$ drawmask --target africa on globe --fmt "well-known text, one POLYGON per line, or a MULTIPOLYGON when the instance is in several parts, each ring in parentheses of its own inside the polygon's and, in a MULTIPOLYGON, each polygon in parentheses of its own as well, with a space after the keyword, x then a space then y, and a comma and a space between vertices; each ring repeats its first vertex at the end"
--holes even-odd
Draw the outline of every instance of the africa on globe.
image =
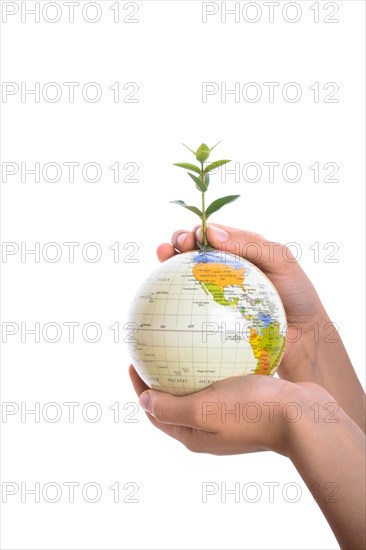
POLYGON ((274 375, 282 356, 285 344, 283 332, 286 322, 285 312, 280 297, 270 280, 255 266, 247 260, 225 252, 213 250, 207 252, 199 250, 175 255, 157 268, 143 283, 133 299, 128 320, 136 328, 129 344, 133 363, 140 376, 149 387, 176 395, 185 395, 199 391, 224 378, 253 374, 274 375))

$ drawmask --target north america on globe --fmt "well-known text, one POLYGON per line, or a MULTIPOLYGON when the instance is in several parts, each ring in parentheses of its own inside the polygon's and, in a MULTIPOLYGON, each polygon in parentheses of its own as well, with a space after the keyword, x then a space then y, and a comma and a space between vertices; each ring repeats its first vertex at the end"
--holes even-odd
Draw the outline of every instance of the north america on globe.
POLYGON ((273 284, 259 269, 246 259, 221 251, 212 249, 208 251, 201 250, 177 254, 159 266, 145 281, 137 291, 131 305, 128 320, 134 330, 129 339, 129 347, 133 363, 144 382, 151 388, 177 395, 185 395, 199 391, 222 379, 252 374, 273 375, 278 367, 285 345, 286 316, 281 300, 273 284))

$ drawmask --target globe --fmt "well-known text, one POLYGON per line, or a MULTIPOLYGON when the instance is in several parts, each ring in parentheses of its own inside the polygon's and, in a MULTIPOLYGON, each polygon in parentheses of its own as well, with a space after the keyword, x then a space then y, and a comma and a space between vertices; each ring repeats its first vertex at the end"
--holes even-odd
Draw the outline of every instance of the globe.
POLYGON ((160 265, 141 285, 132 301, 128 319, 130 331, 129 346, 133 364, 140 376, 150 388, 181 396, 199 391, 222 379, 252 374, 273 375, 278 367, 285 347, 286 316, 280 297, 270 280, 254 265, 246 259, 218 250, 203 251, 199 250, 175 255, 160 265))

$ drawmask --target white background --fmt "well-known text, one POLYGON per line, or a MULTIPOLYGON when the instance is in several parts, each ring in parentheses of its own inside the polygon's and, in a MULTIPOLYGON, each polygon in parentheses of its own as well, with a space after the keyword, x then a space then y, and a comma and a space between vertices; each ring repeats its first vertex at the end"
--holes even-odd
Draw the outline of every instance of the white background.
MULTIPOLYGON (((16 407, 41 405, 39 423, 31 413, 22 421, 20 412, 2 418, 2 482, 12 482, 20 488, 2 507, 2 549, 91 549, 166 548, 326 549, 339 547, 320 510, 289 460, 273 453, 228 457, 193 454, 151 426, 141 410, 128 417, 138 407, 127 373, 129 357, 123 329, 129 302, 139 282, 157 265, 155 246, 169 240, 174 229, 194 227, 195 215, 168 203, 176 198, 197 205, 200 197, 184 172, 171 163, 194 160, 180 143, 196 148, 202 141, 211 146, 222 139, 212 159, 229 158, 241 166, 258 162, 264 173, 256 183, 217 174, 212 180, 207 200, 239 192, 242 198, 212 217, 212 221, 255 231, 274 241, 297 243, 302 265, 312 279, 330 315, 337 324, 359 376, 363 378, 364 185, 364 5, 363 1, 314 2, 280 3, 269 23, 269 7, 258 1, 243 15, 256 23, 230 15, 221 23, 221 2, 210 4, 219 11, 202 22, 202 2, 156 1, 120 2, 120 22, 113 22, 115 2, 99 1, 100 19, 91 24, 97 13, 91 5, 83 18, 84 0, 79 1, 72 24, 64 2, 53 3, 38 21, 21 10, 34 8, 34 2, 2 2, 2 81, 32 88, 40 82, 40 100, 17 93, 2 97, 3 140, 1 161, 29 167, 55 162, 64 168, 58 183, 27 175, 22 183, 20 171, 3 182, 2 239, 20 251, 3 259, 2 320, 20 329, 3 344, 2 399, 16 407), (258 502, 251 502, 253 491, 236 503, 232 495, 221 503, 220 492, 202 503, 203 482, 235 484, 257 483, 262 491, 258 502), (202 82, 214 82, 229 89, 255 81, 263 94, 257 102, 216 94, 202 101, 202 82), (63 488, 59 502, 51 503, 52 489, 37 503, 31 494, 21 501, 21 482, 28 488, 53 482, 63 488), (114 182, 110 166, 120 162, 122 180, 128 173, 125 163, 138 164, 137 182, 114 182), (81 168, 90 161, 101 165, 102 177, 94 184, 82 177, 81 168), (95 103, 83 99, 81 89, 89 82, 98 82, 103 96, 95 103), (295 161, 303 172, 298 182, 285 181, 281 174, 282 166, 295 161), (83 486, 93 481, 103 491, 98 503, 87 502, 82 495, 83 486), (62 89, 62 98, 53 103, 41 96, 44 85, 55 81, 62 89), (98 343, 86 342, 80 330, 88 323, 97 323, 102 333, 98 343), (288 82, 296 82, 303 92, 297 103, 283 99, 282 90, 288 82), (57 323, 62 331, 59 341, 51 344, 41 333, 46 323, 57 323), (98 243, 103 256, 94 264, 80 252, 90 242, 98 243), (41 250, 54 241, 63 253, 53 264, 41 250), (326 162, 338 164, 337 182, 324 182, 326 162), (21 341, 21 325, 31 329, 38 321, 41 329, 40 343, 29 333, 21 341), (132 489, 122 487, 129 482, 138 484, 137 503, 122 502, 132 489), (122 101, 133 88, 122 89, 130 81, 140 86, 133 104, 122 101), (29 249, 40 243, 40 262, 31 254, 21 258, 22 241, 29 249), (42 407, 49 402, 57 402, 63 415, 56 423, 48 420, 56 411, 42 407), (323 89, 330 81, 340 87, 331 104, 323 101, 333 88, 323 89), (96 401, 103 415, 98 422, 89 422, 96 409, 82 407, 96 401), (281 163, 272 183, 264 162, 281 163), (110 86, 119 81, 122 100, 115 104, 110 86), (294 491, 282 494, 287 483, 296 483, 301 492, 294 503, 294 491), (70 263, 65 242, 76 242, 75 261, 70 263), (69 422, 66 402, 77 402, 74 422, 69 422), (70 344, 66 322, 77 322, 74 342, 70 344), (79 162, 71 183, 64 162, 79 162), (64 82, 79 82, 71 102, 64 82), (324 261, 333 248, 323 249, 328 243, 336 243, 335 262, 324 261), (110 486, 120 483, 120 502, 115 504, 110 486), (78 482, 72 504, 65 482, 78 482), (278 82, 272 103, 265 82, 278 82), (121 256, 116 263, 110 246, 119 242, 121 256), (314 182, 314 172, 308 167, 320 163, 320 182, 314 182), (274 502, 270 502, 267 482, 276 483, 274 502), (136 4, 135 23, 124 22, 136 4), (313 83, 319 82, 319 102, 314 101, 313 83), (136 248, 135 262, 127 263, 127 254, 136 248), (109 326, 120 326, 119 343, 109 326), (119 416, 114 423, 113 403, 119 403, 119 416), (319 242, 319 262, 310 247, 319 242), (6 20, 4 9, 11 11, 19 9, 6 20), (327 15, 339 22, 323 22, 327 15), (313 20, 319 7, 319 23, 313 20)), ((86 248, 91 258, 96 249, 86 248)))

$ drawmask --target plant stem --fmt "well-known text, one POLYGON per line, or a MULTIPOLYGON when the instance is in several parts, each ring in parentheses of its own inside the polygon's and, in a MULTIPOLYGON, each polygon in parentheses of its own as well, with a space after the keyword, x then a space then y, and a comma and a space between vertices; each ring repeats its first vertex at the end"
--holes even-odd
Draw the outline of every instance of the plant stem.
MULTIPOLYGON (((202 223, 203 243, 206 247, 208 243, 207 238, 206 218, 205 205, 205 192, 202 192, 202 223)), ((201 180, 203 184, 204 182, 204 173, 203 162, 201 162, 201 180)))
POLYGON ((205 194, 206 193, 202 192, 202 224, 203 240, 203 244, 206 245, 208 244, 207 237, 206 219, 205 208, 205 194))

